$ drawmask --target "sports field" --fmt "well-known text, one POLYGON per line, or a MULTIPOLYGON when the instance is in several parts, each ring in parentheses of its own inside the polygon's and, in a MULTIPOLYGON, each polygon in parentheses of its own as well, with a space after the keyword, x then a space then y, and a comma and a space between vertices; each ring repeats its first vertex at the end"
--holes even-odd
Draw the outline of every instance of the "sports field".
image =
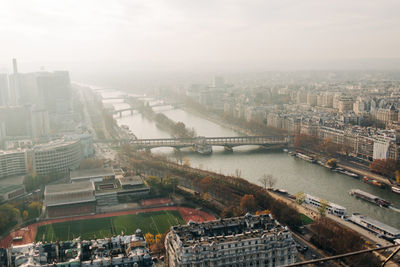
POLYGON ((123 233, 126 234, 132 234, 139 228, 144 234, 149 232, 153 234, 163 233, 172 226, 185 223, 178 210, 165 210, 161 211, 125 215, 83 220, 79 220, 56 223, 39 226, 36 237, 36 241, 48 241, 46 242, 57 241, 70 240, 79 236, 83 239, 91 239, 95 236, 98 238, 102 238, 123 233))

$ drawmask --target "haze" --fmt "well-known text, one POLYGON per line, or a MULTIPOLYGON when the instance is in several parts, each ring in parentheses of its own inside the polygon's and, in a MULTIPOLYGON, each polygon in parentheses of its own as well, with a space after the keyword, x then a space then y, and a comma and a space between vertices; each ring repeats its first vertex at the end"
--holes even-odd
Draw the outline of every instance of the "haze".
POLYGON ((66 1, 41 0, 37 1, 3 1, 0 11, 0 69, 11 71, 10 57, 21 58, 21 71, 38 70, 42 65, 47 69, 68 69, 72 72, 141 70, 148 71, 215 70, 234 69, 239 70, 258 69, 357 68, 398 68, 400 55, 400 2, 396 0, 380 1, 281 1, 232 1, 228 0, 212 1, 163 0, 153 1, 100 1, 96 0, 80 1, 76 0, 66 1))

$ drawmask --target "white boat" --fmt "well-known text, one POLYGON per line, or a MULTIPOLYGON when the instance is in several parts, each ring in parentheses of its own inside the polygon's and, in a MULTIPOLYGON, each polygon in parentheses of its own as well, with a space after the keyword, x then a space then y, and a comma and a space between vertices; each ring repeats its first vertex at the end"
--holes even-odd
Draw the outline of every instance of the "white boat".
POLYGON ((305 155, 301 153, 297 153, 297 157, 298 157, 306 161, 313 163, 317 162, 316 161, 315 159, 309 156, 305 155))
POLYGON ((354 178, 358 178, 360 176, 357 174, 353 173, 346 170, 341 170, 343 171, 339 171, 340 173, 350 176, 354 178))
MULTIPOLYGON (((345 216, 346 214, 346 208, 337 204, 331 202, 327 202, 327 204, 328 204, 326 209, 328 213, 330 213, 339 217, 345 216)), ((317 197, 307 194, 306 194, 304 202, 318 208, 321 206, 321 199, 317 197)))
POLYGON ((391 188, 392 192, 399 194, 400 194, 400 187, 396 186, 392 186, 391 188))

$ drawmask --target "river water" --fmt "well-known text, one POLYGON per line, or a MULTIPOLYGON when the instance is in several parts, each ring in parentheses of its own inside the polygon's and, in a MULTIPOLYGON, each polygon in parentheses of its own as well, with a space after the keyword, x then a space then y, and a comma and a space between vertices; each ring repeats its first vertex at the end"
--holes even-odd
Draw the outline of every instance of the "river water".
MULTIPOLYGON (((361 181, 342 174, 333 172, 321 166, 290 156, 284 152, 276 152, 260 151, 255 147, 247 146, 234 148, 233 153, 225 152, 221 147, 213 147, 213 154, 206 156, 189 151, 183 151, 184 156, 190 159, 191 166, 226 174, 234 174, 236 169, 240 170, 241 176, 251 182, 259 184, 258 179, 264 174, 272 174, 277 180, 275 187, 287 190, 290 194, 295 194, 300 191, 322 198, 347 208, 347 213, 357 212, 372 217, 400 229, 400 212, 392 209, 382 208, 370 203, 354 198, 348 194, 348 190, 357 188, 379 196, 393 203, 394 207, 400 208, 400 195, 366 184, 361 181)), ((235 131, 217 124, 204 118, 181 109, 173 109, 169 107, 159 107, 154 109, 164 114, 175 121, 182 121, 189 127, 194 128, 198 135, 207 137, 226 136, 240 136, 235 131)), ((119 125, 127 125, 138 138, 163 138, 170 137, 169 133, 158 128, 153 121, 148 120, 138 113, 132 115, 127 111, 122 117, 115 116, 119 125)), ((174 159, 174 154, 171 148, 152 149, 152 153, 163 153, 174 159)), ((113 103, 116 109, 127 107, 121 100, 105 100, 104 102, 113 103)))

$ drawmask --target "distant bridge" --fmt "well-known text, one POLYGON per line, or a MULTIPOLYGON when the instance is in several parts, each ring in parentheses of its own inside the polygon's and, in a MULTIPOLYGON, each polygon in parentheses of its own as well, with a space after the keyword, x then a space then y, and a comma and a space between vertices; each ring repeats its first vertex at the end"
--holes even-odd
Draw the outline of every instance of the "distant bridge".
POLYGON ((136 111, 137 109, 133 107, 128 107, 130 108, 125 108, 117 110, 113 110, 112 113, 115 114, 119 114, 119 117, 122 117, 122 113, 125 111, 130 111, 130 114, 133 115, 135 109, 136 111))
POLYGON ((240 137, 207 137, 185 138, 174 138, 152 139, 141 139, 131 140, 130 144, 134 145, 138 149, 144 149, 149 150, 153 148, 162 147, 171 147, 177 149, 188 147, 192 147, 196 150, 199 145, 202 147, 223 146, 227 151, 232 151, 233 147, 248 145, 256 145, 266 147, 288 145, 288 137, 272 136, 242 136, 240 137))

